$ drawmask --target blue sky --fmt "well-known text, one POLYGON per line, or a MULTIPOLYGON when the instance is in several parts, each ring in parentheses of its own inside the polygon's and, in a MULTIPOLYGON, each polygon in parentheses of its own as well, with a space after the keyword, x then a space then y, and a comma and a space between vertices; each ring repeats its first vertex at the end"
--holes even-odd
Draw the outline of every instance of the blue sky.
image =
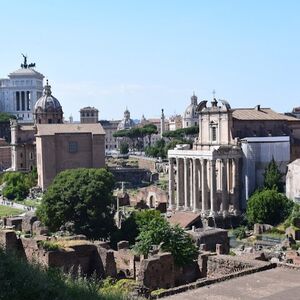
POLYGON ((289 111, 296 106, 300 106, 299 74, 300 70, 300 1, 252 0, 210 0, 205 1, 148 0, 131 1, 111 0, 86 0, 2 1, 0 3, 1 48, 0 61, 0 78, 6 77, 8 73, 17 69, 22 61, 21 53, 27 53, 30 62, 35 62, 38 70, 48 78, 54 94, 62 103, 66 119, 72 114, 75 119, 79 119, 79 109, 84 106, 95 106, 100 110, 100 119, 121 119, 127 105, 133 118, 160 116, 161 107, 165 109, 166 115, 183 112, 194 90, 199 99, 211 100, 212 90, 216 89, 216 97, 228 100, 232 107, 253 107, 259 103, 263 107, 270 107, 280 112, 289 111))

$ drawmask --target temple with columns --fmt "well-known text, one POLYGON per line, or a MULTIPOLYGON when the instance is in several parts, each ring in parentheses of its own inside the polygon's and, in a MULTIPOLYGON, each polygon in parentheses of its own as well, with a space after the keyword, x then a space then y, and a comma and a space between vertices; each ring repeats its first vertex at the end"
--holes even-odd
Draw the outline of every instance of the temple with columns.
POLYGON ((206 105, 208 101, 201 101, 197 106, 196 110, 199 120, 199 134, 190 150, 190 145, 177 145, 175 149, 168 151, 169 167, 169 209, 175 211, 190 211, 198 213, 205 217, 226 217, 230 215, 238 215, 246 206, 247 199, 256 188, 262 186, 264 169, 272 158, 276 160, 280 167, 284 171, 288 162, 300 151, 297 142, 300 136, 300 121, 295 118, 274 112, 269 108, 261 108, 259 104, 253 108, 232 109, 228 101, 212 99, 210 106, 206 105))

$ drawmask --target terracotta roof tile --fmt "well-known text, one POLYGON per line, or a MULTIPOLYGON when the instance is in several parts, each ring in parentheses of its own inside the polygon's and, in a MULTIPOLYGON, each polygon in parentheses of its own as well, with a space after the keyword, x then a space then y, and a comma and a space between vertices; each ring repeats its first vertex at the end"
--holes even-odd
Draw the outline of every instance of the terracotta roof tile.
POLYGON ((84 133, 101 134, 105 134, 105 132, 102 127, 100 123, 96 123, 92 124, 37 124, 37 136, 46 135, 54 135, 60 133, 84 133))
POLYGON ((299 121, 299 119, 293 117, 278 113, 269 108, 262 108, 258 109, 254 108, 241 108, 237 109, 233 109, 233 118, 240 120, 280 120, 295 121, 299 121))

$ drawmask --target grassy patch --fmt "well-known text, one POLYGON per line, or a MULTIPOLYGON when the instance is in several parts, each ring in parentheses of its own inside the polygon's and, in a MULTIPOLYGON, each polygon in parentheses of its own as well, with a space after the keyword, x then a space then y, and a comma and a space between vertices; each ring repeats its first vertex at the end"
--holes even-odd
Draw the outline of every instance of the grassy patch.
POLYGON ((16 208, 14 208, 7 206, 0 205, 0 217, 11 216, 15 216, 20 214, 24 211, 16 208))
POLYGON ((89 279, 80 277, 81 278, 73 278, 70 276, 63 274, 61 271, 52 269, 46 269, 36 264, 35 265, 29 264, 23 260, 12 254, 9 255, 5 254, 0 248, 0 284, 1 290, 0 295, 0 299, 6 299, 23 300, 28 299, 51 300, 57 299, 70 300, 80 300, 84 299, 93 300, 118 300, 125 299, 120 292, 114 294, 109 291, 109 289, 106 294, 100 292, 101 282, 94 278, 89 279))
POLYGON ((37 200, 26 199, 22 201, 14 201, 17 203, 22 204, 28 206, 34 207, 38 207, 41 203, 41 201, 37 200))
POLYGON ((162 288, 160 289, 158 289, 151 292, 151 296, 154 297, 159 295, 163 292, 167 290, 162 288))
POLYGON ((137 285, 136 281, 132 279, 122 279, 117 281, 117 280, 110 278, 106 278, 108 279, 103 280, 101 289, 100 290, 103 295, 114 295, 118 296, 123 295, 127 295, 134 290, 134 289, 137 285))

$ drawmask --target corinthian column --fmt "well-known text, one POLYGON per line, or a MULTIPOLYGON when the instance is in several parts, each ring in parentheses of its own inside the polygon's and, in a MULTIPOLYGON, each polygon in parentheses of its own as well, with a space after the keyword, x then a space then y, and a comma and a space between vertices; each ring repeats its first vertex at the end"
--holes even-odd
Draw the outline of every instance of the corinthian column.
POLYGON ((178 158, 176 158, 176 164, 177 168, 176 177, 176 210, 179 210, 180 203, 181 191, 181 185, 182 183, 180 181, 181 176, 181 172, 180 159, 178 158))
POLYGON ((229 205, 228 196, 227 177, 227 159, 222 159, 222 197, 222 212, 224 217, 226 217, 228 214, 229 205))
POLYGON ((198 209, 198 205, 199 199, 198 194, 199 196, 199 191, 198 180, 199 182, 198 175, 198 171, 197 160, 195 159, 193 159, 193 198, 192 196, 193 202, 192 200, 191 206, 194 212, 198 209))
POLYGON ((240 213, 239 206, 239 158, 234 158, 233 160, 232 158, 233 166, 233 190, 234 194, 233 196, 234 200, 233 202, 234 210, 234 214, 237 215, 240 213))
POLYGON ((214 159, 213 159, 211 160, 210 161, 210 199, 211 205, 210 216, 215 216, 216 212, 217 212, 216 203, 216 174, 215 165, 216 163, 214 159))
POLYGON ((202 214, 204 215, 208 209, 207 188, 207 160, 205 159, 201 159, 201 189, 202 195, 201 193, 202 199, 202 214))
POLYGON ((174 207, 175 202, 174 199, 174 160, 175 159, 171 158, 169 160, 169 209, 173 209, 174 207))
POLYGON ((190 194, 190 167, 189 160, 188 158, 184 158, 184 209, 187 210, 188 210, 188 205, 190 194))

